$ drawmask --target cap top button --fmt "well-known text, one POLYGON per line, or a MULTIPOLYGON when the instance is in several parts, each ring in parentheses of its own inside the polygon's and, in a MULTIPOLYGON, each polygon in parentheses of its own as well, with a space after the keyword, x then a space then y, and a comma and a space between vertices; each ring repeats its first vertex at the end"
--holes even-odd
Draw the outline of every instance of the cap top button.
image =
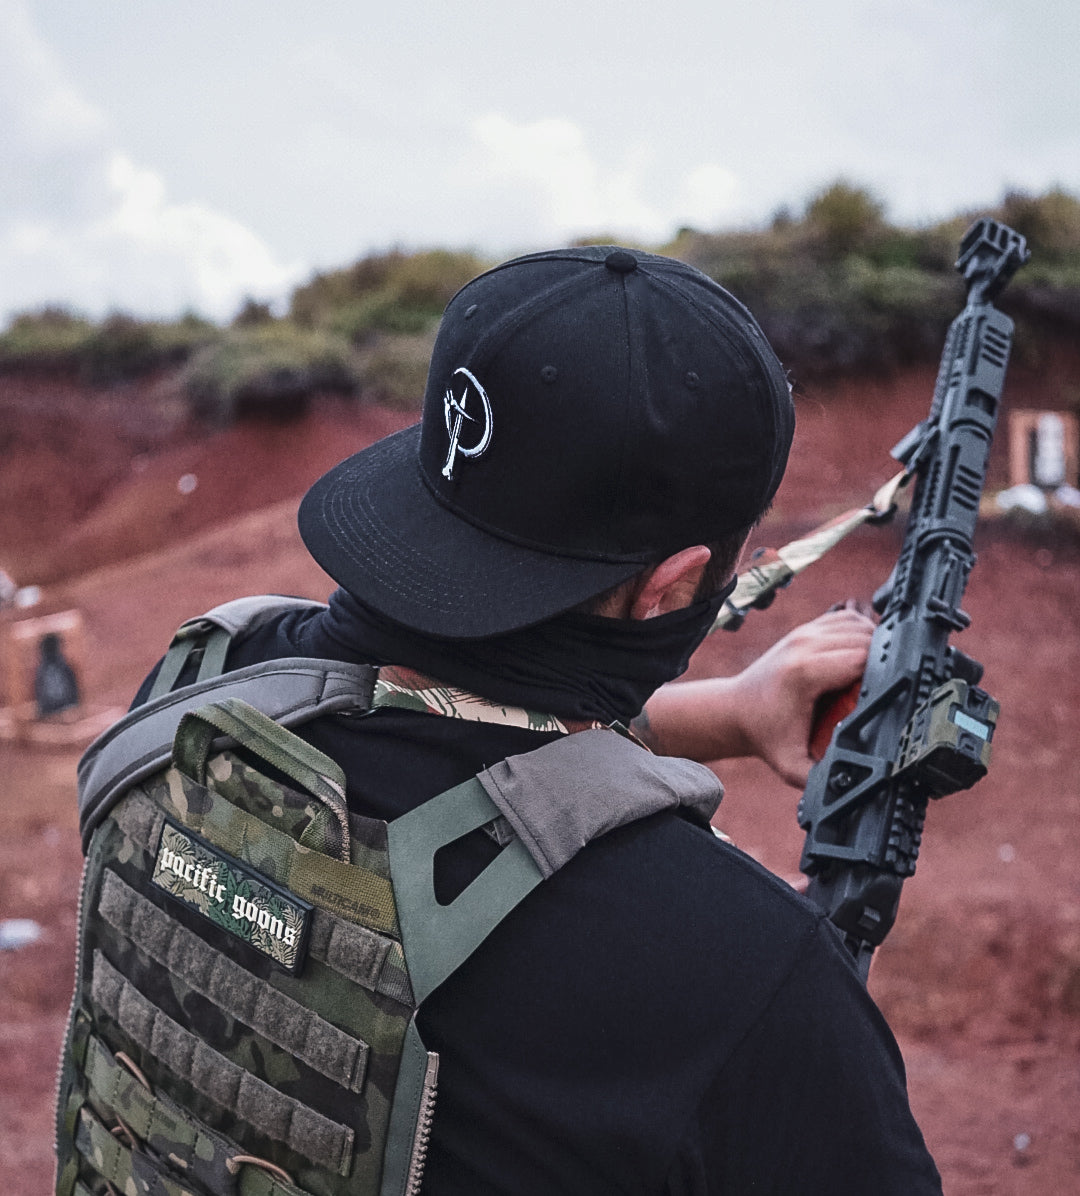
POLYGON ((628 251, 621 249, 616 249, 605 257, 605 265, 615 273, 627 274, 636 270, 638 263, 636 258, 628 251))

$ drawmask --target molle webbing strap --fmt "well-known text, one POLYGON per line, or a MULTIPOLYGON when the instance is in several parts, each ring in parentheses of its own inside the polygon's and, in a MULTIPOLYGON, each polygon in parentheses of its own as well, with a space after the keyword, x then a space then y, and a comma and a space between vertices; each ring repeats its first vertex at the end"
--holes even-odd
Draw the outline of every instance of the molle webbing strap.
POLYGON ((197 643, 193 638, 174 639, 160 664, 156 678, 147 698, 148 702, 153 702, 173 689, 197 643))
POLYGON ((84 851, 96 826, 123 792, 169 764, 177 727, 183 715, 217 699, 239 697, 284 727, 294 727, 322 715, 334 713, 365 713, 369 708, 376 672, 371 666, 299 658, 289 658, 252 665, 212 680, 185 687, 131 711, 91 744, 79 762, 79 815, 84 851))
POLYGON ((369 1047, 343 1031, 258 978, 215 949, 121 880, 114 872, 105 873, 99 907, 101 916, 140 950, 188 986, 212 1001, 218 1008, 335 1083, 356 1093, 362 1090, 369 1047))
MULTIPOLYGON (((244 1151, 164 1095, 157 1094, 138 1081, 101 1040, 93 1036, 88 1040, 84 1073, 96 1106, 108 1109, 140 1143, 144 1143, 158 1156, 183 1158, 186 1178, 212 1191, 237 1191, 245 1196, 294 1196, 296 1189, 282 1184, 265 1170, 241 1167, 239 1181, 231 1162, 244 1151)), ((101 1162, 108 1168, 101 1175, 127 1192, 126 1182, 135 1165, 130 1153, 106 1147, 100 1151, 101 1162)), ((86 1109, 82 1118, 87 1124, 82 1133, 84 1145, 99 1142, 104 1131, 86 1109)))
POLYGON ((308 944, 309 955, 366 990, 380 994, 403 1005, 412 1005, 413 998, 401 944, 394 940, 383 937, 356 923, 340 919, 319 907, 315 907, 308 944))
MULTIPOLYGON (((398 943, 354 922, 340 918, 315 905, 308 945, 308 954, 370 992, 380 993, 405 1005, 412 1001, 402 952, 398 943)), ((151 853, 156 850, 165 816, 148 799, 136 790, 111 815, 126 838, 143 851, 151 853)))
POLYGON ((300 609, 325 609, 325 605, 308 600, 275 595, 261 595, 238 599, 222 604, 203 615, 186 621, 176 631, 148 697, 150 702, 171 691, 191 656, 199 650, 202 654, 196 681, 201 682, 217 677, 223 672, 229 646, 234 638, 252 632, 276 616, 300 609))
POLYGON ((311 1161, 347 1176, 354 1142, 354 1130, 333 1121, 295 1099, 282 1094, 191 1034, 148 1000, 98 952, 94 952, 91 998, 141 1048, 151 1054, 158 1062, 222 1109, 228 1110, 266 1137, 280 1142, 311 1161))
POLYGON ((76 1148, 91 1164, 101 1177, 124 1193, 145 1193, 149 1196, 198 1196, 197 1192, 185 1184, 162 1173, 155 1161, 141 1151, 134 1151, 106 1129, 85 1107, 79 1114, 75 1142, 76 1148))

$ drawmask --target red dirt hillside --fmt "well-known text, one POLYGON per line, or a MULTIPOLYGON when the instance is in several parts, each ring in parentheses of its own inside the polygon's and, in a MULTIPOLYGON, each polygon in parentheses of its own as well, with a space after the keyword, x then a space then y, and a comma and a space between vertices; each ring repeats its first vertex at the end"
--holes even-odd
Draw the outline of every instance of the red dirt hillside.
MULTIPOLYGON (((1003 705, 993 769, 977 787, 932 807, 917 876, 906 885, 897 926, 875 961, 869 986, 897 1033, 907 1063, 913 1105, 943 1174, 947 1196, 1029 1196, 1080 1191, 1080 887, 1075 848, 1080 810, 1080 759, 1075 750, 1075 711, 1080 705, 1077 605, 1080 555, 1077 538, 991 519, 979 528, 979 559, 964 602, 974 619, 960 646, 986 664, 985 684, 1003 705)), ((99 707, 124 705, 178 622, 229 597, 269 590, 323 597, 332 585, 306 555, 295 530, 295 502, 314 478, 342 457, 409 421, 408 415, 326 399, 295 423, 245 423, 211 434, 187 423, 167 383, 96 394, 66 384, 0 379, 0 564, 20 582, 44 586, 43 610, 78 609, 85 621, 87 698, 99 707)), ((0 956, 0 1173, 10 1196, 44 1196, 51 1184, 52 1104, 56 1057, 70 996, 76 895, 81 861, 75 815, 74 772, 79 750, 0 743, 0 918, 34 918, 44 929, 40 941, 0 956)), ((895 379, 814 388, 799 399, 799 424, 791 467, 759 542, 776 544, 867 498, 896 469, 887 451, 927 411, 934 373, 922 369, 895 379)), ((693 675, 735 671, 788 629, 848 595, 867 599, 892 566, 900 528, 862 529, 734 635, 715 635, 695 658, 693 675)), ((797 795, 754 760, 716 765, 728 791, 717 822, 746 850, 784 877, 796 874, 801 838, 794 816, 797 795)), ((1038 375, 1014 368, 1006 396, 1013 406, 1060 406, 1080 363, 1071 358, 1038 375)), ((1004 430, 995 449, 989 490, 1006 486, 1004 430)))

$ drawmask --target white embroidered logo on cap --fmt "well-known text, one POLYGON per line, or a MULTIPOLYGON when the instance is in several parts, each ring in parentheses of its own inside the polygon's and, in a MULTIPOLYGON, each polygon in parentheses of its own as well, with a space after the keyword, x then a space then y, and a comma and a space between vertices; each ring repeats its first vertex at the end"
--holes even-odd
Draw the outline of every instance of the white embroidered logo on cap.
POLYGON ((452 376, 451 383, 444 395, 444 414, 447 431, 450 437, 448 455, 441 472, 448 480, 452 480, 455 458, 459 453, 462 457, 475 458, 480 456, 488 449, 492 435, 492 413, 490 401, 483 387, 468 369, 459 366, 452 376), (476 424, 481 416, 482 411, 483 429, 477 441, 470 446, 462 444, 462 434, 466 431, 464 423, 476 424), (465 380, 459 397, 454 395, 455 381, 460 376, 465 380))

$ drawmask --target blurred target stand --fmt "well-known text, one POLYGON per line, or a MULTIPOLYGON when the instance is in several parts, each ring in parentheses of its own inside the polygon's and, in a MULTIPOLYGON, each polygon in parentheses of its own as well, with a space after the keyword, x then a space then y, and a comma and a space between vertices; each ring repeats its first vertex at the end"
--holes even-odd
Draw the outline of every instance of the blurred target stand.
POLYGON ((0 617, 0 741, 47 746, 78 746, 89 742, 123 712, 113 708, 106 709, 88 701, 83 682, 86 674, 86 640, 81 612, 72 609, 36 615, 14 604, 5 607, 0 617))
POLYGON ((1066 411, 1015 410, 1010 413, 1009 434, 1010 466, 1010 485, 1029 483, 1051 491, 1062 486, 1077 487, 1080 482, 1078 475, 1078 458, 1080 454, 1080 437, 1076 415, 1066 411))
POLYGON ((1008 414, 1009 488, 999 493, 994 501, 999 509, 1022 509, 1037 515, 1058 511, 1080 521, 1080 421, 1074 411, 1017 409, 1008 414))

